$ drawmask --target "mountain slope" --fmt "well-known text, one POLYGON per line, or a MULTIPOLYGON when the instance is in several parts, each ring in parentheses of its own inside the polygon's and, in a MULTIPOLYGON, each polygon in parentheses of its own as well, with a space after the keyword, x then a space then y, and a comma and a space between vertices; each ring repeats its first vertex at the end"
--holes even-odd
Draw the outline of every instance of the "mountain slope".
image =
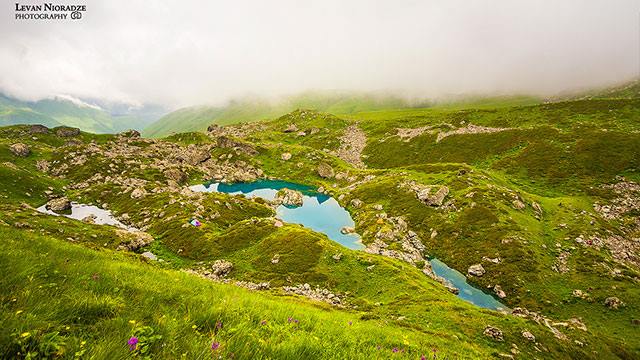
POLYGON ((85 102, 68 96, 45 99, 33 102, 23 101, 0 94, 0 126, 23 124, 40 124, 50 127, 54 127, 62 125, 81 128, 81 130, 96 133, 117 133, 129 129, 141 130, 146 126, 160 117, 166 112, 163 108, 156 106, 128 107, 123 109, 123 104, 102 102, 103 107, 85 102))
POLYGON ((350 114, 363 111, 371 111, 394 108, 403 108, 429 105, 425 103, 412 104, 394 96, 353 93, 308 92, 273 101, 257 98, 250 98, 232 101, 225 106, 219 107, 200 106, 181 109, 170 113, 144 129, 143 134, 149 137, 161 137, 176 133, 192 131, 202 131, 212 124, 224 125, 275 118, 299 108, 312 109, 337 114, 350 114))

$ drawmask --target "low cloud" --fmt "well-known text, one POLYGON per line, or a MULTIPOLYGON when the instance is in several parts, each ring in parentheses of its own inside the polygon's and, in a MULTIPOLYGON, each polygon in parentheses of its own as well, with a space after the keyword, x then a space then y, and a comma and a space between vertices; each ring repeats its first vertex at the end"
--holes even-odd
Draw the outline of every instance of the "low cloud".
POLYGON ((32 100, 62 94, 78 97, 133 102, 154 102, 173 107, 205 103, 217 103, 248 94, 274 96, 312 89, 326 90, 391 91, 414 97, 437 97, 467 93, 510 93, 548 95, 573 89, 605 85, 637 77, 640 70, 640 2, 621 0, 613 2, 575 0, 553 1, 530 0, 365 1, 361 0, 275 1, 113 1, 79 0, 88 7, 81 21, 14 20, 14 3, 2 3, 4 20, 0 24, 3 39, 0 43, 0 89, 20 98, 32 100))

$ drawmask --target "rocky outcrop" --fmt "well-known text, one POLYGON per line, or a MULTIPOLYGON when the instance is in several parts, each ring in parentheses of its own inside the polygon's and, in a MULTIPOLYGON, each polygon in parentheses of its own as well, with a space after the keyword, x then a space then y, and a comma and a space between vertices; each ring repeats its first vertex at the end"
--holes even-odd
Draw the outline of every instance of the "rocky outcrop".
POLYGON ((10 144, 9 150, 16 156, 21 157, 25 157, 29 156, 31 152, 30 147, 23 143, 16 143, 11 145, 10 144))
POLYGON ((283 188, 276 193, 274 200, 275 204, 280 204, 288 206, 303 206, 303 196, 300 191, 292 190, 287 188, 283 188))
POLYGON ((527 340, 533 342, 535 342, 536 338, 535 337, 531 332, 527 331, 523 331, 522 334, 523 337, 527 340))
POLYGON ((120 244, 117 249, 122 250, 135 251, 152 243, 154 239, 151 235, 145 232, 141 231, 137 231, 117 230, 117 234, 120 238, 120 244))
POLYGON ((187 180, 187 175, 183 172, 178 169, 174 168, 173 169, 169 169, 164 171, 164 175, 167 179, 175 182, 178 184, 182 184, 186 182, 187 180))
POLYGON ((449 188, 446 186, 441 186, 423 185, 413 181, 403 184, 415 193, 416 198, 425 204, 431 206, 438 207, 443 205, 444 200, 449 193, 449 188))
POLYGON ((58 137, 71 137, 76 136, 80 134, 80 130, 79 128, 67 127, 58 127, 55 132, 58 137))
POLYGON ((52 211, 57 212, 65 211, 71 209, 71 202, 65 197, 60 197, 62 198, 58 198, 50 200, 45 206, 45 208, 52 211))
POLYGON ((604 302, 605 306, 611 309, 617 309, 624 304, 623 303, 618 297, 607 297, 604 302))
POLYGON ((252 145, 239 141, 227 136, 219 136, 217 140, 217 146, 221 148, 229 148, 233 149, 238 152, 243 153, 250 156, 254 156, 258 154, 258 152, 252 145))
POLYGON ((317 172, 320 177, 325 178, 332 178, 336 175, 335 174, 334 170, 331 165, 328 164, 323 162, 318 165, 317 172))
POLYGON ((224 277, 228 275, 232 270, 234 265, 230 262, 226 260, 216 260, 212 265, 211 267, 212 271, 211 275, 218 277, 224 277))
POLYGON ((29 129, 29 133, 32 135, 39 134, 46 134, 49 132, 49 128, 43 125, 37 124, 33 125, 31 125, 29 129))
POLYGON ((140 133, 136 130, 132 129, 130 129, 117 134, 121 137, 126 138, 138 138, 140 137, 140 133))

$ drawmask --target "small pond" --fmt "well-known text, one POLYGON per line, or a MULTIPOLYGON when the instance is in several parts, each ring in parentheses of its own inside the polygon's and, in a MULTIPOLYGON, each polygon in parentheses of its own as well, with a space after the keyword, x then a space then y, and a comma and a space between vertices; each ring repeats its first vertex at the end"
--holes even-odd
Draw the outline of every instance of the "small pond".
POLYGON ((334 198, 316 191, 310 187, 283 181, 271 180, 262 180, 250 183, 237 183, 233 184, 215 183, 191 186, 192 191, 207 192, 218 192, 232 194, 241 194, 247 197, 258 197, 268 200, 274 200, 276 193, 283 188, 300 191, 303 195, 303 205, 298 207, 281 205, 276 208, 276 216, 284 222, 304 225, 305 227, 324 234, 331 239, 350 249, 363 249, 364 247, 358 234, 344 234, 340 232, 343 227, 355 227, 355 223, 346 209, 340 206, 334 198))
POLYGON ((502 304, 495 298, 491 295, 486 293, 481 290, 474 287, 467 283, 467 279, 465 275, 449 267, 441 261, 433 257, 430 262, 434 274, 443 278, 450 282, 455 288, 459 289, 458 297, 478 306, 494 310, 508 310, 508 308, 502 304))
POLYGON ((42 213, 58 216, 63 216, 74 219, 82 220, 89 216, 94 215, 94 224, 103 225, 112 225, 128 230, 134 230, 133 228, 126 225, 117 220, 108 210, 105 210, 93 205, 89 205, 72 202, 71 205, 71 212, 57 213, 46 208, 46 204, 39 207, 36 210, 42 213))

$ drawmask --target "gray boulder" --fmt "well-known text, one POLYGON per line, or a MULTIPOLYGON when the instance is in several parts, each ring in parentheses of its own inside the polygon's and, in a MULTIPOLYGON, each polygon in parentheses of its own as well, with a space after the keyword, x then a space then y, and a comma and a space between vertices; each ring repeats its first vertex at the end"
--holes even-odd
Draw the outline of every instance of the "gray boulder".
POLYGON ((10 146, 10 150, 15 156, 22 157, 27 157, 31 152, 30 148, 26 144, 20 143, 15 143, 10 146))
POLYGON ((63 197, 62 198, 58 198, 50 200, 46 205, 46 209, 56 212, 65 211, 71 209, 71 203, 67 198, 63 197))
POLYGON ((329 164, 322 162, 324 163, 320 163, 317 169, 317 172, 320 177, 325 178, 333 178, 335 175, 334 169, 329 164))
POLYGON ((216 260, 212 265, 212 274, 215 276, 219 277, 223 277, 229 274, 233 268, 233 264, 231 262, 224 260, 216 260))
POLYGON ((475 265, 471 265, 468 269, 468 274, 471 275, 479 277, 483 276, 486 272, 484 268, 483 268, 481 264, 473 264, 475 265))

